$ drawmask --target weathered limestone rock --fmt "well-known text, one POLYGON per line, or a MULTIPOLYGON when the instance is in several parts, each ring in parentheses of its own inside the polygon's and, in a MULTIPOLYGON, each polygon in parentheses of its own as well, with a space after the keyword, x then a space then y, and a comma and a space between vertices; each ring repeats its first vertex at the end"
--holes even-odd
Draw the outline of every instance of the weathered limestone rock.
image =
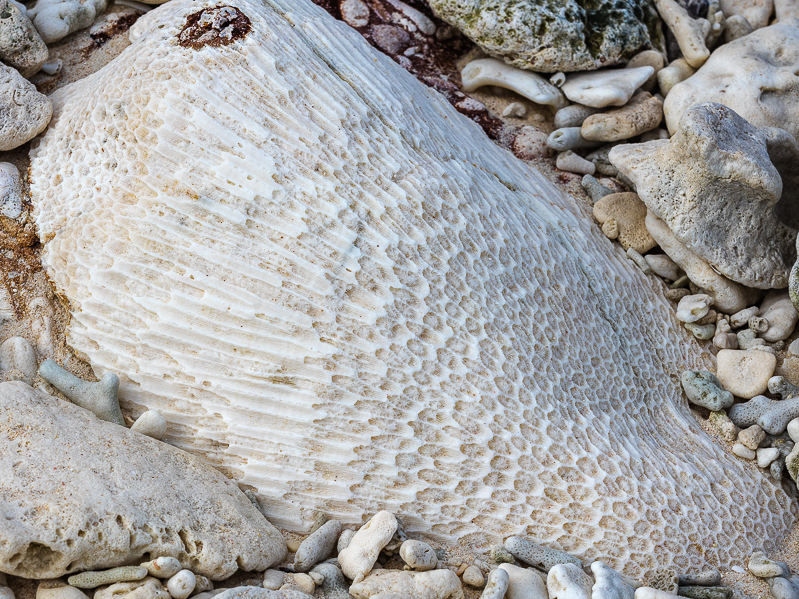
POLYGON ((431 0, 430 5, 439 17, 461 31, 489 54, 521 68, 550 73, 591 70, 620 63, 647 49, 664 50, 664 40, 659 18, 650 0, 600 0, 589 3, 576 0, 473 0, 469 2, 454 0, 431 0))
POLYGON ((33 85, 22 77, 16 69, 0 64, 0 151, 5 151, 13 149, 27 142, 44 130, 52 117, 52 105, 50 100, 44 95, 38 92, 33 85))
POLYGON ((744 37, 718 47, 697 73, 673 87, 669 92, 664 104, 664 112, 669 131, 674 135, 684 113, 693 106, 706 102, 721 102, 753 125, 784 128, 795 137, 799 137, 799 119, 794 117, 799 111, 799 96, 795 93, 799 80, 799 31, 795 21, 788 20, 756 31, 744 37))
POLYGON ((623 140, 631 138, 656 128, 662 120, 662 101, 645 91, 633 97, 628 104, 618 109, 590 116, 582 123, 581 134, 585 139, 610 142, 623 140))
POLYGON ((706 45, 706 40, 711 28, 710 22, 705 18, 693 19, 685 9, 675 0, 655 0, 655 4, 661 16, 676 38, 685 59, 692 68, 699 68, 706 61, 710 53, 706 45))
POLYGON ((177 556, 183 564, 212 579, 227 578, 239 568, 259 571, 281 561, 287 552, 282 535, 261 515, 237 485, 195 457, 173 447, 95 417, 92 412, 40 392, 21 382, 0 383, 0 512, 5 516, 0 531, 0 568, 7 573, 28 578, 55 578, 70 572, 107 568, 132 562, 144 554, 177 556))
POLYGON ((759 29, 768 25, 772 13, 774 9, 774 4, 773 0, 719 0, 720 7, 724 15, 728 17, 738 15, 743 16, 749 23, 753 29, 759 29))
POLYGON ((758 296, 758 292, 734 282, 719 274, 705 261, 680 242, 665 222, 648 210, 646 221, 646 228, 664 252, 681 267, 692 282, 707 291, 709 295, 713 297, 716 308, 727 313, 733 313, 743 309, 752 304, 758 296))
POLYGON ((601 225, 612 219, 616 221, 618 228, 618 239, 625 251, 631 247, 642 254, 658 245, 646 229, 645 221, 647 212, 646 206, 634 192, 612 194, 603 197, 594 205, 593 214, 601 225))
POLYGON ((730 109, 719 104, 708 103, 694 107, 685 113, 678 130, 671 139, 613 147, 609 155, 612 163, 635 183, 639 195, 653 213, 664 220, 678 239, 728 278, 748 286, 763 289, 787 287, 791 267, 796 259, 796 225, 799 218, 799 174, 794 166, 799 160, 799 147, 794 139, 782 129, 754 127, 730 109))
POLYGON ((0 59, 6 64, 17 69, 23 77, 29 77, 37 72, 48 58, 48 49, 44 42, 29 19, 14 3, 7 0, 0 0, 0 59))

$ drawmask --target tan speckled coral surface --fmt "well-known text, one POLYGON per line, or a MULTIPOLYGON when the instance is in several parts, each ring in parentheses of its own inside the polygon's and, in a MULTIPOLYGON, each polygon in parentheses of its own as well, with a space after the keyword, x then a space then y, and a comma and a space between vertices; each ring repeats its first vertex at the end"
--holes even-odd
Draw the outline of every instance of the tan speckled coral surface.
POLYGON ((133 44, 104 69, 54 93, 55 120, 32 156, 31 191, 48 274, 70 303, 69 341, 97 370, 119 372, 124 407, 140 414, 147 407, 161 411, 170 422, 170 442, 203 455, 239 482, 256 490, 273 523, 307 529, 314 508, 351 522, 383 508, 398 513, 408 528, 477 544, 500 536, 523 533, 585 558, 600 558, 632 575, 668 563, 684 571, 704 563, 727 564, 776 539, 796 519, 796 508, 781 487, 719 446, 703 432, 681 397, 679 374, 687 368, 709 367, 677 322, 657 285, 630 267, 622 253, 538 172, 491 143, 480 129, 349 29, 306 0, 234 1, 251 23, 250 33, 228 45, 186 49, 177 43, 187 17, 218 2, 172 0, 135 23, 133 44))

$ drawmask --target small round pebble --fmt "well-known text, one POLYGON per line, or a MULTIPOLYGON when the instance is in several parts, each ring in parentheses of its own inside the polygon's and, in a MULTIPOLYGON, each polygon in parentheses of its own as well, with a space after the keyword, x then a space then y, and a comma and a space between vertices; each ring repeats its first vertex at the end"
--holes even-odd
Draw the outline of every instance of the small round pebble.
POLYGON ((313 579, 309 574, 301 573, 294 573, 293 576, 293 581, 296 586, 303 592, 309 595, 313 595, 315 588, 315 583, 313 579))
POLYGON ((676 314, 677 319, 685 323, 693 323, 704 317, 708 312, 714 300, 709 296, 705 294, 697 294, 683 297, 679 302, 676 314))
POLYGON ((768 468, 774 460, 776 460, 780 456, 779 448, 761 448, 756 450, 758 468, 768 468))
POLYGON ((742 351, 738 350, 720 350, 717 357, 717 376, 721 383, 723 388, 737 396, 746 399, 750 399, 765 392, 768 387, 768 381, 773 375, 776 365, 776 357, 766 352, 755 350, 742 351))
POLYGON ((0 587, 0 599, 15 599, 14 593, 13 592, 9 587, 1 586, 0 587))
POLYGON ((196 582, 196 578, 193 572, 183 569, 169 579, 166 585, 170 595, 175 599, 186 599, 191 595, 195 588, 196 582))
POLYGON ((744 459, 751 460, 755 459, 756 455, 755 451, 752 450, 740 443, 734 443, 732 450, 733 454, 744 459))
POLYGON ((278 590, 284 583, 284 573, 278 570, 273 569, 269 569, 264 572, 263 587, 269 590, 278 590))
POLYGON ((160 557, 151 561, 140 564, 140 566, 146 568, 150 575, 157 578, 170 578, 176 574, 181 570, 181 564, 175 557, 160 557))
POLYGON ((469 565, 464 571, 462 577, 463 583, 476 588, 482 588, 485 583, 485 579, 479 568, 473 565, 469 565))
POLYGON ((405 540, 400 547, 400 555, 404 562, 413 569, 419 571, 426 571, 435 569, 438 563, 438 558, 434 549, 427 543, 417 540, 405 540))
POLYGON ((754 552, 751 557, 748 563, 748 569, 753 575, 762 578, 768 578, 780 576, 783 576, 784 572, 782 566, 778 563, 766 557, 763 552, 754 552))
POLYGON ((755 424, 739 432, 738 438, 738 442, 741 443, 751 450, 757 450, 760 444, 765 438, 765 433, 759 425, 755 424))
POLYGON ((695 338, 701 340, 708 340, 713 338, 715 333, 715 325, 711 324, 703 325, 698 325, 694 323, 685 323, 685 328, 694 335, 695 338))

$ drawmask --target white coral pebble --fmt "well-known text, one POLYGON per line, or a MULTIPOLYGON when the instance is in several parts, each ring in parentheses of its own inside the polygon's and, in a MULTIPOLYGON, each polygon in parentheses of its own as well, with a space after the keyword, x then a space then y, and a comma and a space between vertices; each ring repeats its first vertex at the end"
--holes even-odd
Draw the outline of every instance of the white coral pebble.
POLYGON ((15 599, 15 596, 12 590, 8 587, 0 586, 0 599, 15 599))
POLYGON ((175 557, 159 557, 148 562, 144 562, 139 566, 146 568, 151 576, 158 578, 170 578, 176 574, 181 570, 181 564, 175 557))
POLYGON ((594 581, 580 568, 573 564, 560 564, 553 567, 549 572, 547 576, 547 588, 549 599, 591 599, 594 581))
POLYGON ((86 28, 93 24, 98 15, 106 9, 108 0, 38 0, 35 6, 27 12, 42 39, 48 44, 55 42, 76 31, 86 28))
POLYGON ((400 548, 400 556, 406 564, 415 570, 420 571, 432 570, 437 566, 438 560, 435 550, 428 544, 424 542, 416 540, 405 540, 400 548))
POLYGON ((167 587, 170 595, 175 599, 186 599, 190 596, 194 589, 196 584, 196 579, 194 573, 186 569, 180 571, 168 580, 167 587))
POLYGON ((592 589, 591 599, 634 599, 635 589, 626 582, 623 576, 602 562, 596 561, 591 564, 591 570, 594 575, 595 579, 592 589))
POLYGON ((22 212, 22 184, 19 172, 16 166, 10 163, 0 163, 0 214, 13 219, 19 217, 22 212))
POLYGON ((709 296, 705 294, 697 294, 683 297, 679 302, 676 314, 677 319, 686 323, 692 323, 697 321, 704 317, 708 312, 711 305, 713 305, 713 299, 709 296))
MULTIPOLYGON (((164 416, 159 412, 155 410, 149 410, 141 415, 134 423, 131 427, 131 429, 150 437, 157 439, 161 439, 166 436, 167 430, 167 422, 164 416)), ((161 576, 162 578, 168 576, 161 576)))
POLYGON ((264 572, 263 587, 269 590, 278 590, 283 585, 285 576, 283 572, 275 569, 269 569, 264 572))
MULTIPOLYGON (((509 577, 508 572, 500 567, 489 572, 483 592, 480 599, 504 599, 509 585, 509 577)), ((466 573, 470 569, 468 568, 464 575, 464 582, 470 584, 466 579, 466 573)), ((470 566, 472 569, 474 566, 470 566)))
POLYGON ((374 515, 371 520, 361 527, 344 550, 339 553, 338 560, 344 575, 357 583, 371 570, 375 563, 381 550, 386 546, 396 532, 398 524, 393 514, 384 510, 374 515))
POLYGON ((394 597, 402 597, 410 599, 463 599, 463 592, 459 578, 453 571, 446 569, 424 572, 382 570, 372 574, 362 581, 352 584, 349 591, 351 595, 357 599, 368 599, 379 595, 383 598, 394 597))
POLYGON ((507 573, 509 578, 506 599, 547 599, 547 590, 542 577, 535 570, 528 568, 524 568, 510 564, 504 563, 498 567, 507 573))

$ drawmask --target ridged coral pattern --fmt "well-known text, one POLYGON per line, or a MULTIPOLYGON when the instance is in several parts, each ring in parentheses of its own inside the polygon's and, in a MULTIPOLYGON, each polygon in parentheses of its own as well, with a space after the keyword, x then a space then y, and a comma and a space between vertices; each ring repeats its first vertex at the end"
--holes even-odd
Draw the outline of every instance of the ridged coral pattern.
POLYGON ((32 190, 47 270, 58 290, 71 301, 70 341, 97 369, 121 374, 123 404, 139 413, 146 407, 160 410, 170 422, 170 443, 207 457, 209 461, 257 492, 274 523, 297 529, 309 526, 312 508, 351 522, 380 509, 393 510, 408 528, 473 542, 521 533, 586 558, 602 558, 631 575, 671 562, 681 569, 742 558, 792 525, 797 513, 780 486, 727 453, 702 431, 681 397, 680 372, 705 367, 653 280, 645 278, 591 223, 586 211, 547 182, 542 175, 490 142, 480 129, 342 24, 306 0, 232 0, 253 24, 244 39, 221 47, 181 48, 176 41, 187 16, 218 2, 173 0, 142 18, 133 28, 134 44, 101 71, 55 93, 55 121, 32 154, 32 190))

